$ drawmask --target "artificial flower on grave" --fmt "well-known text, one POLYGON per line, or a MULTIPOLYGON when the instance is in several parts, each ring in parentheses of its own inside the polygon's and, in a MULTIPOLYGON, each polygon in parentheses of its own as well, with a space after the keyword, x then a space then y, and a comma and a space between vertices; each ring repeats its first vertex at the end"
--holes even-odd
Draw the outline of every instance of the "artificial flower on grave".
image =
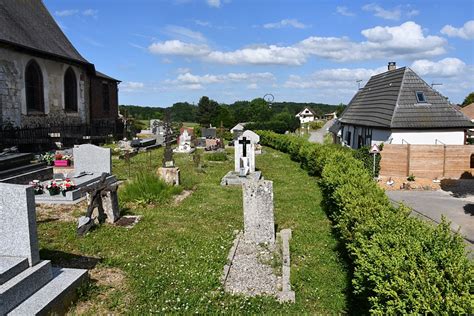
POLYGON ((39 180, 34 180, 29 183, 34 189, 34 194, 36 195, 43 194, 44 190, 44 188, 41 184, 39 180))
POLYGON ((67 191, 71 191, 75 189, 76 186, 75 185, 73 181, 68 178, 67 178, 59 184, 60 188, 60 189, 63 195, 65 195, 67 191))
POLYGON ((46 162, 48 166, 49 165, 53 165, 55 158, 55 154, 52 152, 46 152, 40 156, 40 160, 46 162))
POLYGON ((60 187, 54 179, 47 184, 46 189, 49 191, 50 195, 56 195, 60 193, 61 189, 60 187))

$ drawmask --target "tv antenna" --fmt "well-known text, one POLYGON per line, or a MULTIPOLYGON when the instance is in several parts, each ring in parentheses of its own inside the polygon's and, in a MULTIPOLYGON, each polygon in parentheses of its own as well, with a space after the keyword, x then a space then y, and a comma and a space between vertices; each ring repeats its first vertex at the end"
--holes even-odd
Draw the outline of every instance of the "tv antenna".
POLYGON ((358 85, 358 90, 362 89, 360 87, 362 80, 360 79, 358 80, 356 80, 356 81, 358 85))
POLYGON ((431 84, 431 88, 433 88, 435 86, 439 86, 444 85, 442 83, 438 83, 432 82, 431 84))
POLYGON ((263 98, 267 103, 269 106, 270 108, 272 104, 272 103, 274 100, 274 96, 271 94, 265 94, 263 97, 263 98))

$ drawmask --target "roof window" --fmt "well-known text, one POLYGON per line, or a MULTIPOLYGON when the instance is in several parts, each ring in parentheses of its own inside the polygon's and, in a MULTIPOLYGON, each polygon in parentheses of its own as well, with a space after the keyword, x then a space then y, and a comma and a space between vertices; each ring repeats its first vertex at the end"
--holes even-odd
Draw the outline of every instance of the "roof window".
POLYGON ((424 92, 420 91, 417 91, 416 94, 417 102, 420 103, 425 103, 427 102, 425 97, 424 92))

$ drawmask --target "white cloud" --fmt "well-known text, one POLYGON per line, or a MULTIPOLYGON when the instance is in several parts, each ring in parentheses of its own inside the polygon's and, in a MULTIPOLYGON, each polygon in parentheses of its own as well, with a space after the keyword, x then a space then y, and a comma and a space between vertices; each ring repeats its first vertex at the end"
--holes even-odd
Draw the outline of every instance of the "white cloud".
POLYGON ((374 3, 364 5, 362 9, 366 11, 374 12, 374 15, 381 18, 391 20, 399 20, 401 16, 401 11, 400 7, 397 7, 390 10, 387 10, 378 5, 374 3))
POLYGON ((252 85, 257 86, 257 82, 266 83, 274 82, 276 79, 274 75, 270 72, 254 73, 238 73, 216 74, 195 75, 189 72, 186 72, 178 75, 175 80, 166 80, 163 82, 167 85, 180 88, 196 90, 197 89, 201 89, 210 84, 232 84, 247 83, 247 86, 252 85))
POLYGON ((78 12, 78 10, 70 9, 71 10, 67 10, 55 11, 55 15, 61 17, 71 16, 77 14, 78 12))
POLYGON ((190 70, 192 69, 185 67, 181 67, 177 69, 176 72, 176 73, 181 74, 187 73, 192 71, 190 70))
POLYGON ((453 77, 461 75, 466 71, 467 65, 461 60, 457 58, 445 58, 436 62, 424 59, 420 60, 417 60, 412 63, 411 67, 418 75, 423 76, 446 77, 453 77))
POLYGON ((264 24, 263 27, 267 29, 277 29, 287 27, 292 27, 300 29, 308 28, 309 26, 304 24, 300 22, 296 19, 284 19, 278 22, 264 24))
POLYGON ((254 83, 250 83, 252 84, 247 85, 247 89, 254 90, 258 89, 259 88, 258 84, 254 83))
POLYGON ((234 65, 241 64, 266 65, 289 65, 298 66, 304 64, 312 56, 341 62, 380 59, 405 59, 410 60, 430 58, 434 56, 438 56, 445 53, 446 40, 438 36, 424 35, 421 26, 413 22, 405 22, 399 26, 387 27, 379 26, 361 31, 367 41, 355 42, 346 37, 309 37, 299 42, 289 46, 267 45, 250 46, 232 51, 214 51, 208 46, 204 44, 199 45, 175 40, 154 43, 149 47, 149 51, 155 54, 168 55, 175 55, 191 57, 198 57, 205 61, 209 62, 234 65))
POLYGON ((212 25, 209 21, 195 20, 194 19, 195 24, 201 26, 211 27, 212 25))
POLYGON ((457 28, 450 25, 446 25, 442 28, 441 33, 451 37, 459 37, 465 39, 474 39, 474 20, 470 20, 465 23, 462 27, 457 28))
POLYGON ((172 25, 168 25, 165 29, 165 33, 172 37, 180 39, 185 41, 188 40, 200 42, 206 42, 206 39, 202 33, 195 31, 192 30, 184 27, 172 25))
POLYGON ((135 92, 143 90, 144 86, 145 87, 144 83, 140 82, 122 82, 121 84, 120 82, 119 88, 121 91, 128 92, 135 92))
POLYGON ((355 16, 355 13, 351 12, 346 6, 337 6, 335 11, 341 15, 346 16, 355 16))
POLYGON ((166 55, 189 56, 203 56, 209 54, 210 51, 208 46, 204 44, 195 44, 187 43, 177 40, 168 40, 170 41, 159 42, 151 44, 148 49, 151 53, 155 54, 166 55))
POLYGON ((221 1, 219 0, 206 0, 207 4, 211 7, 219 8, 221 5, 221 1))
POLYGON ((96 17, 98 16, 98 10, 88 9, 86 10, 85 10, 81 13, 85 16, 96 17))

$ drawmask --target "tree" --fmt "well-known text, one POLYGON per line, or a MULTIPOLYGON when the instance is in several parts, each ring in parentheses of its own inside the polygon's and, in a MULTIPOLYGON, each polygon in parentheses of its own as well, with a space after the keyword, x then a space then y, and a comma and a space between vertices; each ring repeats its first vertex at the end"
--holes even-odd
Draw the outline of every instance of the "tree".
POLYGON ((256 122, 264 122, 269 120, 272 114, 272 110, 271 109, 267 103, 263 98, 256 98, 250 102, 250 107, 251 121, 256 122))
POLYGON ((173 121, 178 122, 196 122, 197 107, 187 102, 177 102, 179 103, 174 103, 172 107, 171 108, 171 117, 173 121))
POLYGON ((209 126, 213 121, 217 115, 218 109, 218 103, 215 101, 210 99, 206 96, 204 96, 199 100, 198 107, 197 119, 201 126, 209 126))
POLYGON ((235 123, 234 116, 232 111, 228 105, 221 105, 223 104, 217 106, 217 115, 213 121, 213 125, 216 126, 220 127, 222 122, 223 127, 230 128, 235 125, 235 123))
POLYGON ((472 92, 467 96, 466 97, 461 105, 463 107, 469 105, 469 104, 474 103, 474 92, 472 92))
POLYGON ((345 110, 346 107, 347 106, 342 103, 340 103, 337 107, 336 111, 334 112, 336 112, 336 116, 339 117, 340 117, 344 110, 345 110))

